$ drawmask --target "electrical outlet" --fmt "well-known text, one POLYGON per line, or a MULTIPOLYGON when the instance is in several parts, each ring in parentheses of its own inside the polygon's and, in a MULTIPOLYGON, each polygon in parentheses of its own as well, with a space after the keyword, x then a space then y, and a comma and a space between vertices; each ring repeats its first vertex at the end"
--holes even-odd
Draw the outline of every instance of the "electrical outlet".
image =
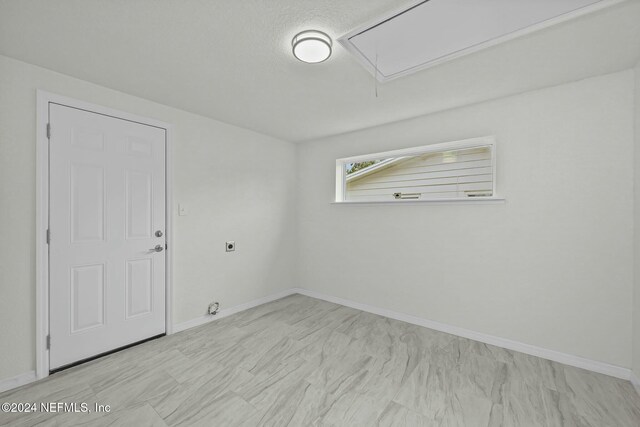
POLYGON ((219 309, 219 303, 217 302, 212 302, 208 307, 208 314, 210 315, 216 315, 219 309))
POLYGON ((230 252, 235 251, 236 248, 235 241, 227 241, 226 244, 226 252, 230 252))

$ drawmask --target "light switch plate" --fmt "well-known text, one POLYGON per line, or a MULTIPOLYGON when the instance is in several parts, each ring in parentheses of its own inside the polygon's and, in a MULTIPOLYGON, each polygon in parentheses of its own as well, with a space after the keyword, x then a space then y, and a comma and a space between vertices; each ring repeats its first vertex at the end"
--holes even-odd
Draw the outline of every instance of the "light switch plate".
POLYGON ((181 204, 179 204, 178 207, 178 215, 181 216, 186 216, 187 214, 187 209, 185 205, 181 204))

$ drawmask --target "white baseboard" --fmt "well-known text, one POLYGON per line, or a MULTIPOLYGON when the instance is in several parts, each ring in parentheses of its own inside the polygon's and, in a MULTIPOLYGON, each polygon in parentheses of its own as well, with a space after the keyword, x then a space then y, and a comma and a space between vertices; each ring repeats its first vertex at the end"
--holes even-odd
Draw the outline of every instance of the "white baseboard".
POLYGON ((639 379, 633 371, 632 371, 630 375, 630 381, 631 383, 634 387, 637 393, 640 395, 640 377, 639 379))
POLYGON ((36 371, 31 371, 6 379, 0 380, 0 393, 15 388, 25 385, 32 382, 36 380, 36 371))
MULTIPOLYGON (((242 304, 222 310, 215 316, 207 315, 174 325, 173 332, 178 332, 210 322, 294 294, 300 294, 390 318, 489 344, 535 356, 572 366, 623 379, 631 381, 636 390, 640 395, 640 379, 629 369, 560 352, 502 338, 414 316, 364 304, 341 298, 327 295, 310 290, 299 288, 292 288, 242 304)), ((32 382, 36 380, 36 374, 34 370, 14 377, 0 380, 0 393, 32 382)))
POLYGON ((640 380, 632 376, 630 369, 565 353, 466 329, 382 308, 372 306, 302 288, 293 288, 281 292, 226 309, 221 310, 218 315, 212 316, 207 315, 174 325, 174 332, 178 332, 216 320, 296 293, 342 305, 367 312, 398 320, 481 342, 576 367, 622 379, 636 381, 634 385, 640 394, 640 380))
POLYGON ((184 322, 173 325, 173 333, 175 333, 211 322, 242 311, 270 302, 280 299, 293 294, 298 293, 294 287, 283 291, 254 300, 229 308, 219 310, 218 314, 214 315, 206 315, 184 322))
POLYGON ((323 294, 308 289, 295 288, 293 292, 346 306, 363 311, 421 326, 443 332, 504 348, 591 371, 627 380, 631 380, 631 370, 626 368, 584 358, 507 339, 433 321, 402 313, 323 294))

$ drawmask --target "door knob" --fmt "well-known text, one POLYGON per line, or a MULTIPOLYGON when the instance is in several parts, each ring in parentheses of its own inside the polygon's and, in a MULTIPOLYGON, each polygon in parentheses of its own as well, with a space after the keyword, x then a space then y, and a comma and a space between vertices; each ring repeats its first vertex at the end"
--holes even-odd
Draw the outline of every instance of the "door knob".
POLYGON ((164 248, 163 247, 163 246, 158 244, 153 248, 149 250, 157 252, 162 252, 164 248))
POLYGON ((156 238, 157 237, 161 237, 163 236, 163 232, 161 230, 157 230, 155 233, 156 238))

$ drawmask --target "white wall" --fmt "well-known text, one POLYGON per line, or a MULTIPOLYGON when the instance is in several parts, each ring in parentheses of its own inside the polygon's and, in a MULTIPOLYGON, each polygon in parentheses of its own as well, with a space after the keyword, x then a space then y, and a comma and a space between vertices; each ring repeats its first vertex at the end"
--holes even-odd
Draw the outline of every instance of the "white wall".
MULTIPOLYGON (((214 298, 229 307, 285 289, 297 286, 563 352, 626 367, 631 367, 633 270, 633 149, 634 73, 630 70, 296 146, 242 129, 131 96, 0 56, 0 344, 0 380, 34 370, 35 236, 35 92, 38 88, 174 124, 174 203, 185 203, 190 213, 185 217, 175 216, 174 323, 187 321, 203 314, 207 303, 214 298), (333 205, 335 158, 492 134, 498 138, 498 189, 508 202, 495 205, 333 205), (233 254, 224 253, 223 241, 235 239, 239 249, 233 254), (297 185, 293 165, 299 163, 297 185)), ((636 348, 640 348, 640 314, 636 317, 636 348)), ((636 373, 640 371, 640 350, 636 352, 636 373)), ((640 299, 634 304, 640 313, 640 299)))
POLYGON ((634 72, 629 70, 348 134, 309 142, 299 146, 298 218, 299 248, 298 281, 304 288, 570 354, 625 367, 631 367, 631 346, 633 259, 633 98, 634 72), (333 205, 336 158, 487 135, 498 137, 497 166, 498 192, 508 200, 503 204, 333 205))
POLYGON ((294 172, 295 150, 292 144, 212 120, 130 96, 5 57, 0 56, 0 381, 35 369, 35 165, 36 89, 41 89, 93 103, 165 121, 174 124, 174 198, 176 203, 184 203, 191 213, 187 216, 174 216, 175 237, 174 248, 174 322, 183 322, 204 315, 209 300, 219 300, 223 308, 237 305, 293 286, 290 272, 295 240, 294 220, 295 204, 294 172), (223 251, 225 240, 237 240, 237 252, 228 254, 223 251))
MULTIPOLYGON (((635 68, 635 153, 634 157, 635 163, 635 173, 634 200, 635 204, 634 211, 635 226, 634 267, 635 265, 634 278, 633 313, 633 361, 632 370, 637 379, 640 379, 640 61, 635 68)), ((640 383, 637 383, 638 390, 640 393, 640 383)))

